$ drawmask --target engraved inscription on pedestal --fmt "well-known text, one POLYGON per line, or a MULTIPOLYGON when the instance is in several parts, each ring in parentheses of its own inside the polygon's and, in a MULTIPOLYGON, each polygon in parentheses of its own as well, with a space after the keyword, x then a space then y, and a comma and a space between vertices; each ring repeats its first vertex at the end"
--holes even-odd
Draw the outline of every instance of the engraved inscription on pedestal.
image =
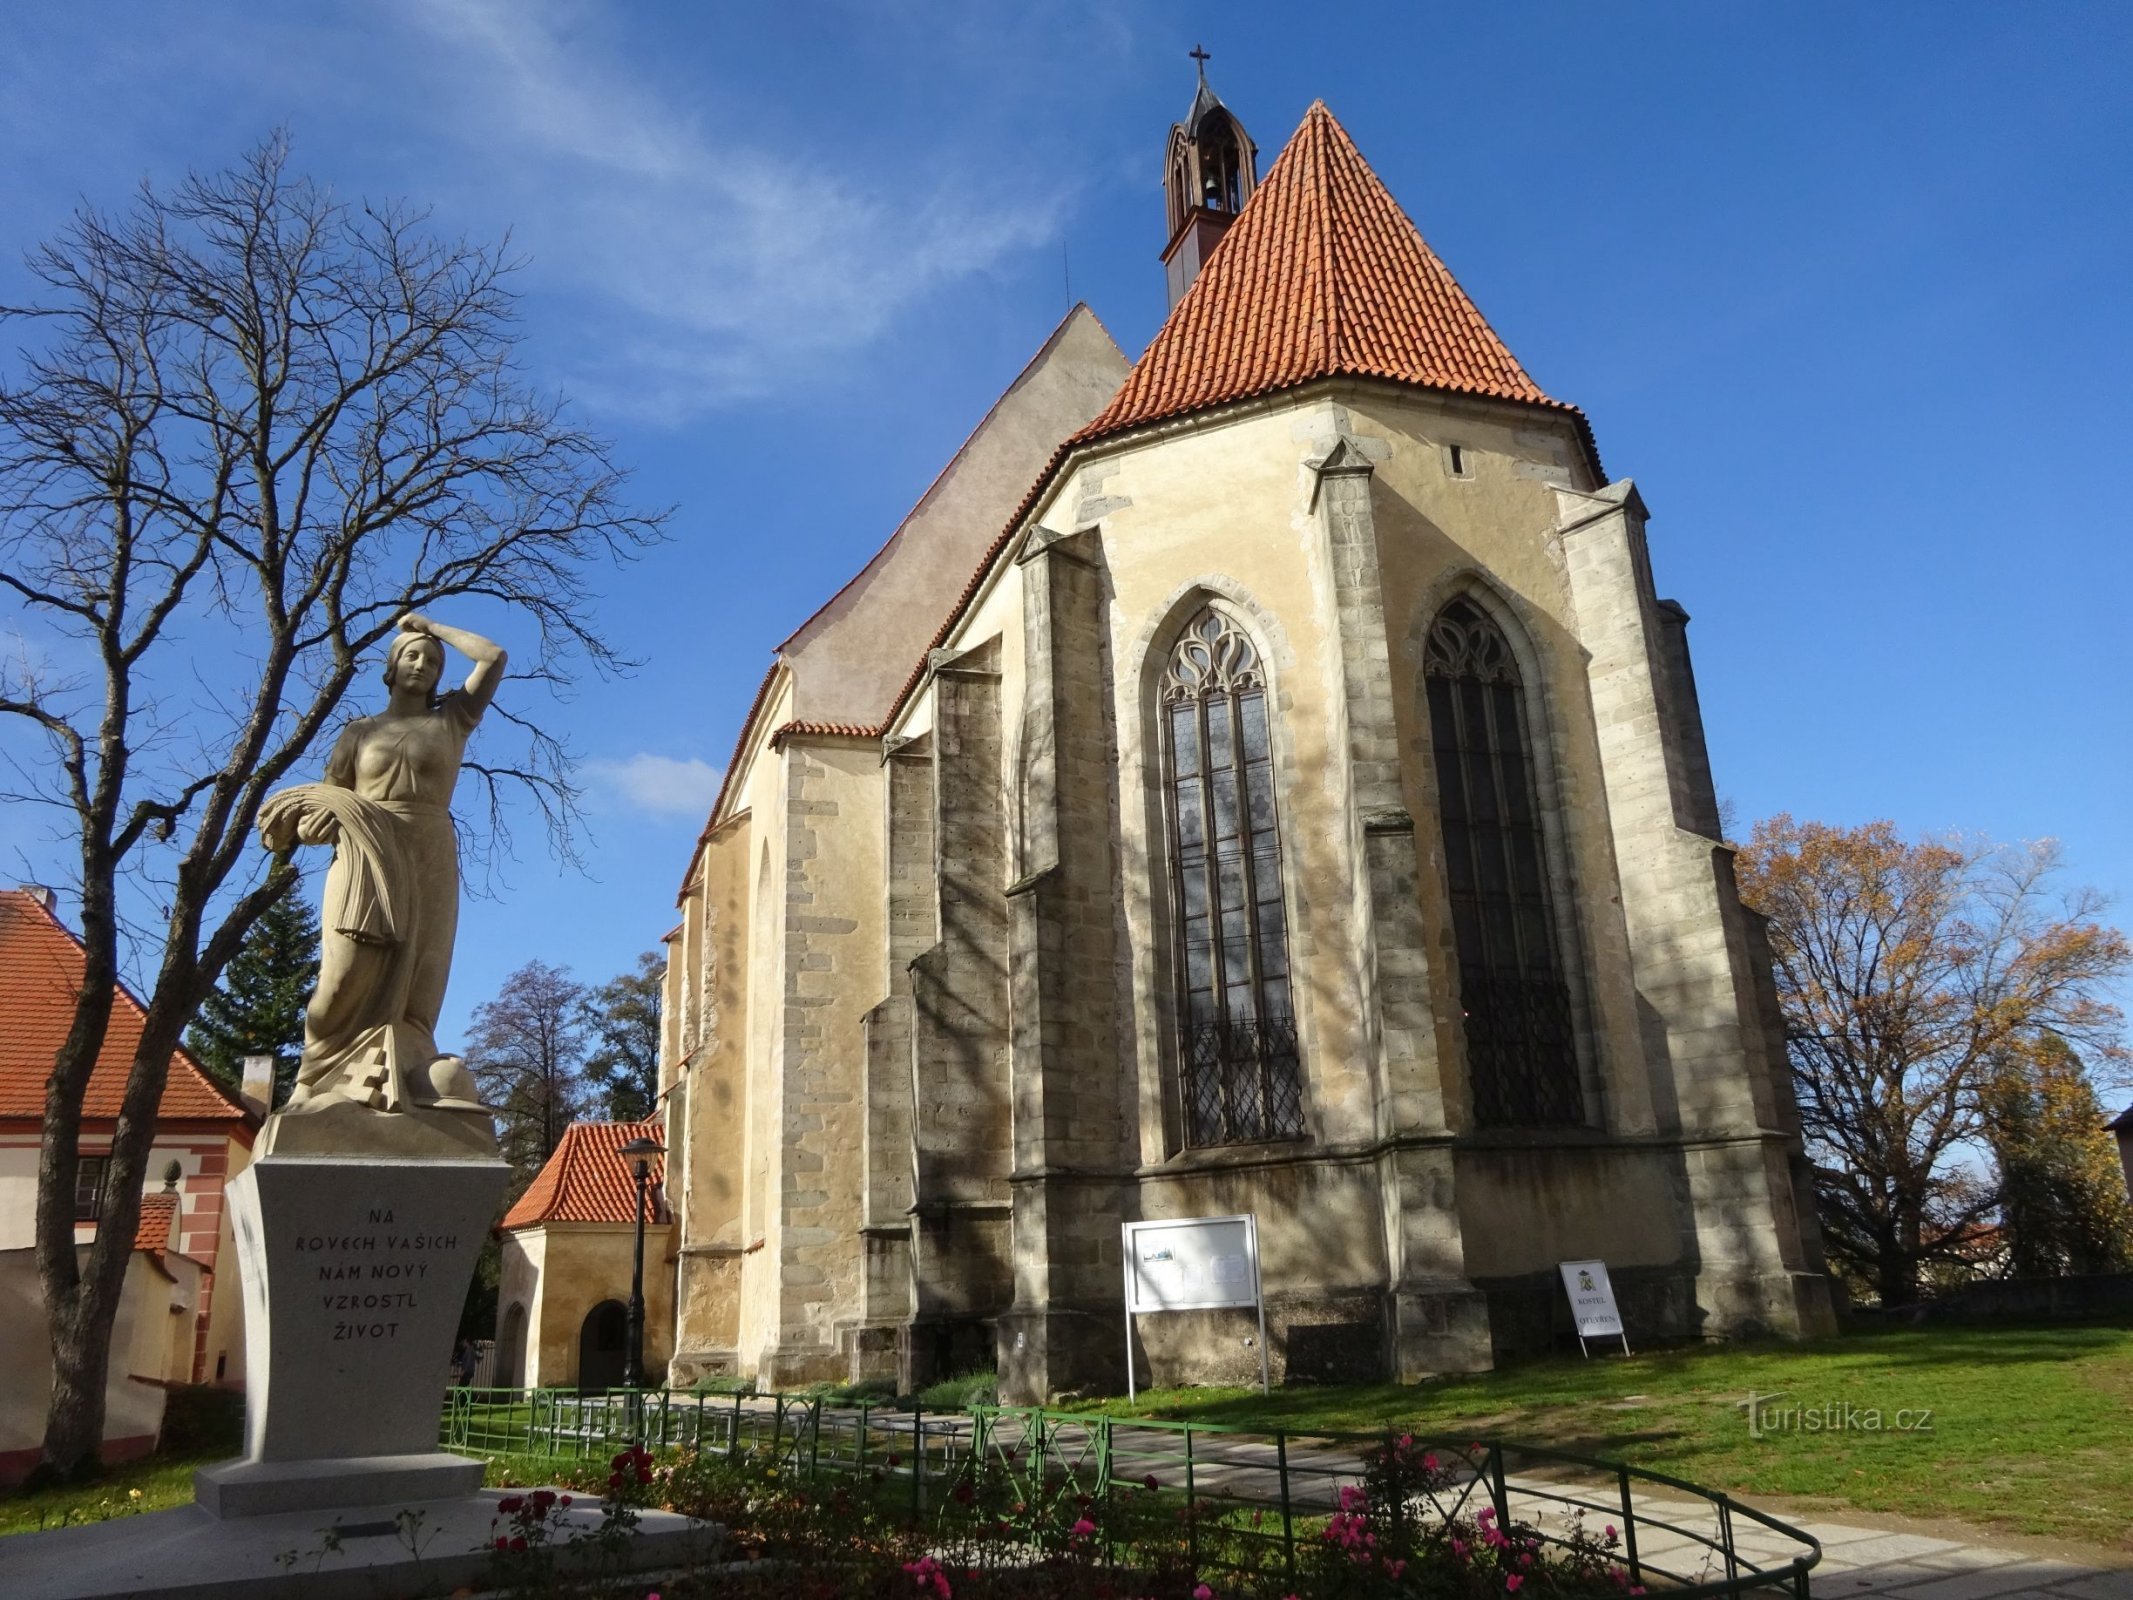
POLYGON ((268 1158, 255 1164, 232 1185, 233 1219, 246 1268, 248 1357, 253 1375, 246 1454, 256 1461, 434 1452, 438 1410, 467 1284, 506 1179, 503 1163, 268 1158))

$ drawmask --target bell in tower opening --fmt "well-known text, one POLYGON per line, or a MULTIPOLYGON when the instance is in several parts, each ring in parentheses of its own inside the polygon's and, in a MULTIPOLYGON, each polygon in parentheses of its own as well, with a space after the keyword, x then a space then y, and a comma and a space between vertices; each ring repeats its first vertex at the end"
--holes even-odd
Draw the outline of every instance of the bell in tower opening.
POLYGON ((1163 254, 1170 306, 1176 306, 1256 186, 1256 148, 1239 122, 1212 91, 1204 75, 1208 53, 1197 48, 1192 54, 1200 68, 1196 94, 1188 117, 1170 130, 1165 166, 1166 205, 1169 235, 1163 254))

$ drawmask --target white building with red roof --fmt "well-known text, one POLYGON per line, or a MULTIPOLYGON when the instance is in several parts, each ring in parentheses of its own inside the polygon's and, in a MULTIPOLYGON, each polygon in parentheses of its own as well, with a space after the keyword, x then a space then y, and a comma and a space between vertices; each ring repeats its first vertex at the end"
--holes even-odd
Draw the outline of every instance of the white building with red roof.
MULTIPOLYGON (((160 1418, 160 1398, 147 1407, 127 1384, 242 1383, 244 1368, 242 1297, 235 1279, 218 1284, 218 1267, 236 1262, 224 1200, 224 1185, 248 1160, 262 1115, 216 1083, 182 1050, 174 1055, 159 1111, 143 1204, 112 1363, 115 1408, 107 1421, 106 1460, 152 1448, 154 1428, 138 1433, 148 1412, 160 1418), (144 1296, 157 1302, 153 1314, 140 1307, 144 1296)), ((46 1083, 71 1021, 85 966, 81 946, 55 912, 49 889, 0 890, 0 1271, 6 1303, 0 1310, 0 1386, 0 1482, 35 1463, 50 1369, 33 1261, 37 1177, 46 1083)), ((136 997, 122 985, 83 1103, 74 1226, 80 1245, 92 1241, 109 1197, 105 1180, 110 1143, 145 1012, 136 997)))
MULTIPOLYGON (((1163 153, 1168 319, 1130 365, 1085 307, 1058 328, 866 569, 775 651, 682 882, 669 952, 663 1091, 675 1231, 675 1377, 740 1372, 772 1385, 997 1369, 1006 1398, 1125 1387, 1121 1224, 1160 1217, 1257 1214, 1273 1371, 1332 1380, 1473 1370, 1568 1335, 1558 1262, 1604 1259, 1634 1338, 1825 1331, 1832 1311, 1760 922, 1740 904, 1720 826, 1681 606, 1659 597, 1638 487, 1605 474, 1591 427, 1517 359, 1321 103, 1270 165, 1205 81, 1163 153)), ((1156 1381, 1215 1381, 1257 1374, 1252 1314, 1203 1309, 1140 1320, 1132 1357, 1156 1381)))
MULTIPOLYGON (((509 1388, 574 1387, 596 1392, 621 1384, 626 1347, 626 1318, 635 1258, 638 1195, 634 1160, 620 1153, 623 1146, 640 1137, 664 1138, 660 1121, 579 1122, 567 1128, 552 1155, 504 1218, 494 1385, 509 1388)), ((674 1223, 664 1199, 664 1160, 656 1155, 647 1160, 644 1257, 645 1371, 655 1385, 665 1373, 673 1347, 674 1223)))

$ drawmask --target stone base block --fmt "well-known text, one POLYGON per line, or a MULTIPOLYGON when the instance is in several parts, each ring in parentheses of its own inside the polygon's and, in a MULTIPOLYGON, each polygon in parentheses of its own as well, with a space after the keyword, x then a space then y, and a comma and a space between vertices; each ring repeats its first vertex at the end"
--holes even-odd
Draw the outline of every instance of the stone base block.
POLYGON ((767 1392, 795 1390, 816 1383, 835 1383, 845 1381, 839 1353, 832 1345, 825 1343, 782 1343, 765 1346, 759 1356, 755 1377, 758 1389, 767 1392))
POLYGON ((838 1347, 844 1354, 848 1369, 847 1381, 855 1385, 873 1380, 897 1381, 900 1369, 900 1323, 840 1326, 837 1332, 838 1347))
POLYGON ((195 1502, 216 1518, 248 1517, 324 1508, 393 1506, 470 1496, 482 1486, 483 1464, 465 1457, 439 1452, 423 1454, 288 1461, 233 1460, 195 1471, 195 1502))
POLYGON ((702 1347, 677 1351, 669 1363, 669 1384, 677 1388, 685 1388, 710 1379, 732 1378, 740 1373, 739 1351, 731 1348, 702 1347))
POLYGON ((1700 1331, 1712 1338, 1775 1336, 1794 1338, 1831 1336, 1837 1331, 1828 1277, 1822 1274, 1799 1272, 1757 1273, 1745 1270, 1733 1272, 1707 1270, 1696 1279, 1696 1301, 1705 1314, 1700 1331))
MULTIPOLYGON (((492 1490, 469 1496, 337 1512, 309 1510, 219 1520, 198 1505, 8 1538, 0 1557, 7 1600, 403 1600, 499 1587, 489 1547, 503 1519, 496 1507, 504 1492, 492 1490)), ((665 1512, 646 1512, 636 1533, 611 1552, 589 1543, 601 1520, 595 1506, 572 1508, 558 1540, 587 1539, 558 1549, 557 1573, 599 1577, 706 1564, 719 1558, 724 1530, 665 1512)))
POLYGON ((1123 1309, 1084 1310, 1050 1305, 1040 1309, 1006 1311, 996 1323, 997 1368, 1001 1401, 1006 1404, 1043 1404, 1067 1393, 1096 1394, 1123 1393, 1126 1386, 1123 1309))
POLYGON ((1394 1379, 1408 1384, 1432 1375, 1488 1371, 1495 1365, 1487 1295, 1461 1279, 1440 1283, 1412 1283, 1395 1290, 1389 1298, 1390 1362, 1394 1379))

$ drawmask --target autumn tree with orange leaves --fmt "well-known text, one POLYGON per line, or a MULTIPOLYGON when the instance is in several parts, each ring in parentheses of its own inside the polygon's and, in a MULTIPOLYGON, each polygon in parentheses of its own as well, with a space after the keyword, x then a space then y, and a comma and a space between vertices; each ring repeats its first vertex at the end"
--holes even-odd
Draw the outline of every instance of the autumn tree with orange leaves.
POLYGON ((2009 847, 1970 837, 1905 841, 1887 821, 1843 828, 1779 816, 1757 824, 1738 861, 1742 897, 1768 918, 1777 982, 1825 1244, 1834 1267, 1890 1305, 1912 1304, 1929 1269, 1974 1258, 1979 1231, 2000 1216, 2002 1188, 1990 1166, 1998 1110, 2007 1103, 2008 1074, 2058 1055, 2044 1043, 2053 1038, 2114 1078, 2127 1064, 2123 1016, 2106 991, 2133 966, 2133 947, 2101 918, 2102 901, 2090 890, 2058 888, 2059 852, 2050 842, 2009 847))

